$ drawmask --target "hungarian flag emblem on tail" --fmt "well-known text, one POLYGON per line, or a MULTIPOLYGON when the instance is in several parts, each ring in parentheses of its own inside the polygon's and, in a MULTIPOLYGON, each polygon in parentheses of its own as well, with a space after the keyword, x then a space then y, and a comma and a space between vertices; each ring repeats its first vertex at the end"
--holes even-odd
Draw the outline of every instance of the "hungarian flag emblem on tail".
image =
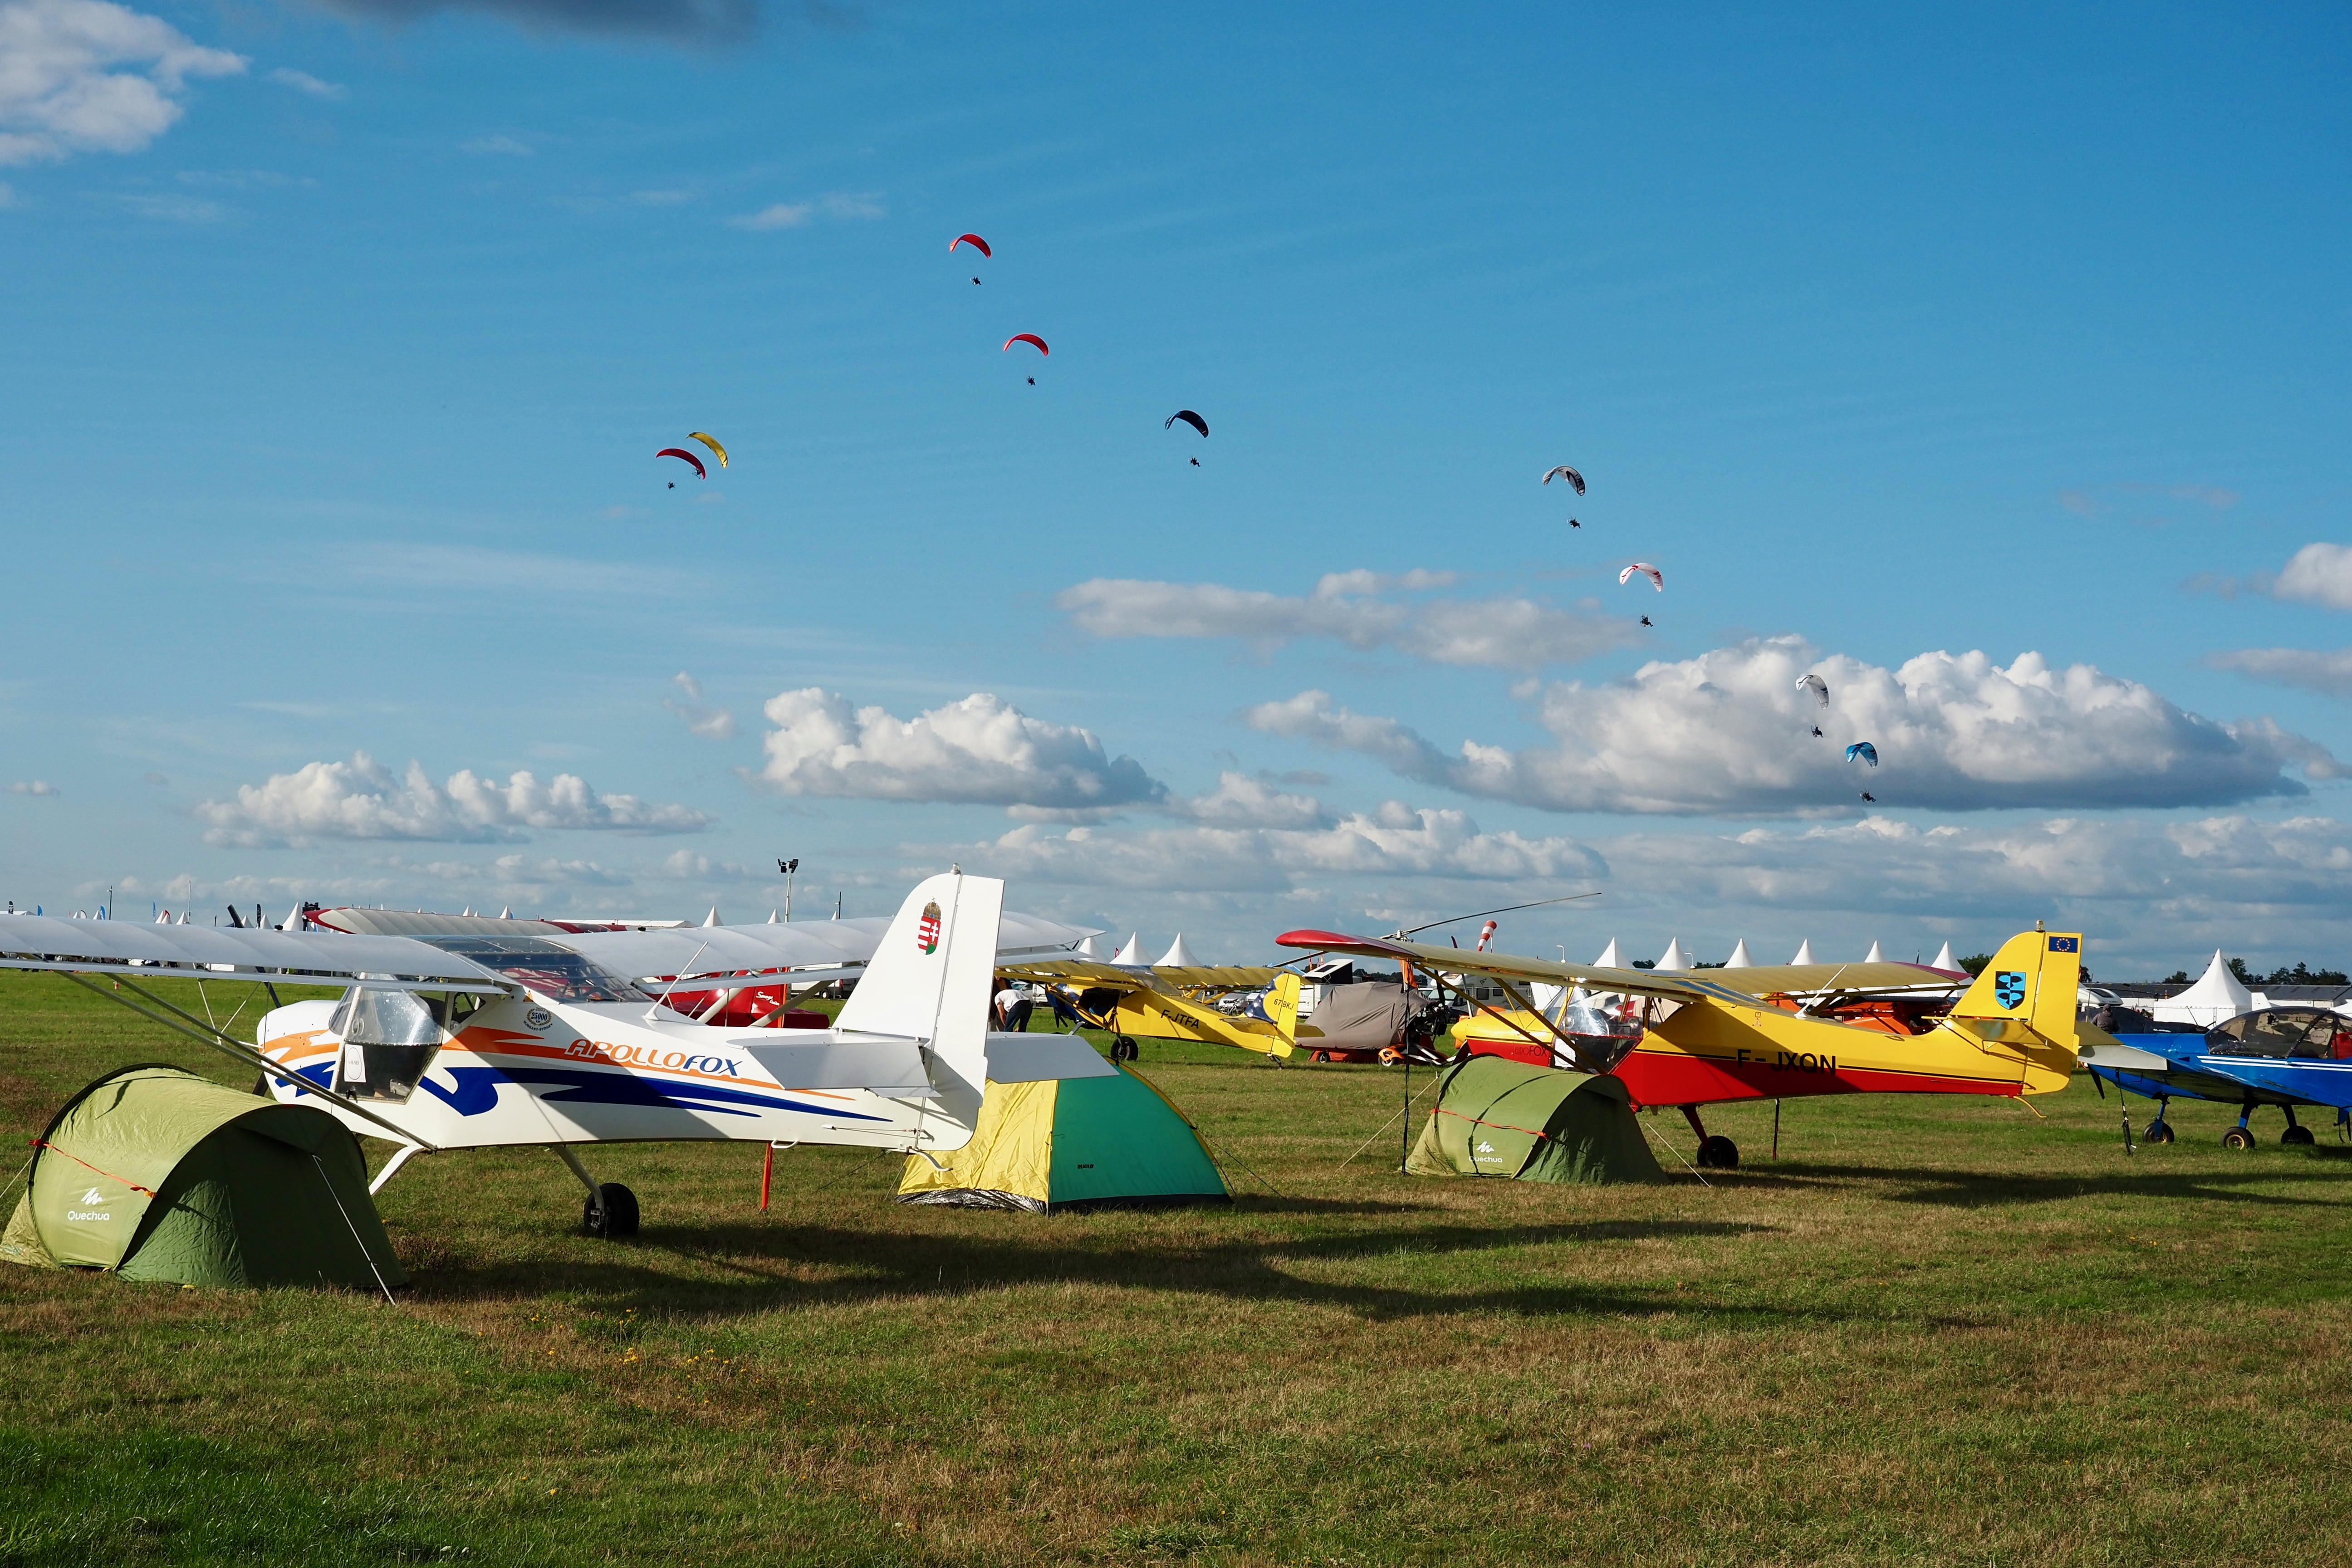
POLYGON ((941 911, 936 900, 927 903, 919 921, 917 934, 919 950, 926 955, 933 954, 938 948, 941 927, 941 911))

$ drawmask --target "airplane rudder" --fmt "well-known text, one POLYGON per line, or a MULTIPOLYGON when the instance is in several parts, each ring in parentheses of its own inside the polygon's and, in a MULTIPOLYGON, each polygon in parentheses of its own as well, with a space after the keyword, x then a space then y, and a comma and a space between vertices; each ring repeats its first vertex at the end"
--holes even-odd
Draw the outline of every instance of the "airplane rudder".
POLYGON ((1983 1018, 2013 1018, 2026 1015, 2026 1004, 2034 995, 2042 964, 2045 932, 2031 931, 2018 933, 2004 942, 1973 982, 1953 1010, 1955 1016, 1983 1018))
POLYGON ((2043 942, 2042 968, 2030 1012, 2030 1026, 2043 1037, 2072 1047, 2077 1043, 2078 998, 2081 981, 2082 935, 2074 932, 2041 932, 2043 942))
POLYGON ((1267 1016, 1286 1042, 1295 1042, 1297 1024, 1300 984, 1297 973, 1286 972, 1276 979, 1265 998, 1265 1008, 1267 1016))

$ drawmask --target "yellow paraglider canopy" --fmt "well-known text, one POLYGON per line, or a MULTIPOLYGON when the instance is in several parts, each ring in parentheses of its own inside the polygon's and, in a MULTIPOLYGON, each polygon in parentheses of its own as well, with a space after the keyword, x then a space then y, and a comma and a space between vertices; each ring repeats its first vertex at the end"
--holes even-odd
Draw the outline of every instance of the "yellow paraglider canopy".
POLYGON ((689 437, 705 445, 717 457, 723 469, 729 466, 728 453, 717 438, 706 433, 690 431, 689 437))

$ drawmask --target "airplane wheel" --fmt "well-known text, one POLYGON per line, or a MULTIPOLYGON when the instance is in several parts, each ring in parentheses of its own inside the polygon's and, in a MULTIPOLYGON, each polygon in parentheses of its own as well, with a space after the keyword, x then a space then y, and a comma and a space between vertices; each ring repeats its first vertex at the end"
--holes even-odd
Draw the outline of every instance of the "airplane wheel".
POLYGON ((1332 1060, 1331 1054, 1325 1050, 1318 1050, 1313 1053, 1311 1059, 1317 1063, 1328 1063, 1332 1060))
POLYGON ((2294 1146, 2307 1146, 2315 1143, 2315 1136, 2310 1129, 2298 1125, 2286 1128, 2281 1135, 2281 1144, 2294 1146))
POLYGON ((1720 1135, 1711 1135, 1702 1141, 1697 1151, 1696 1164, 1702 1168, 1729 1170, 1738 1168, 1739 1152, 1734 1141, 1720 1135))
POLYGON ((1392 1047, 1383 1047, 1379 1053, 1379 1059, 1383 1065, 1393 1066, 1404 1059, 1402 1053, 1392 1047))
POLYGON ((2142 1142, 2151 1144, 2168 1144, 2175 1142, 2175 1131, 2168 1122, 2158 1119, 2148 1123, 2141 1136, 2142 1142))
POLYGON ((2233 1127, 2224 1132, 2221 1140, 2225 1148, 2235 1150, 2247 1150, 2253 1147, 2253 1137, 2246 1128, 2233 1127))
POLYGON ((639 1208, 637 1199, 631 1190, 622 1184, 608 1183, 600 1185, 599 1192, 602 1206, 602 1225, 599 1224, 598 1203, 593 1200, 583 1202, 583 1226, 591 1233, 610 1240, 635 1237, 639 1231, 639 1208))
POLYGON ((1139 1046, 1130 1038, 1121 1037, 1113 1041, 1112 1059, 1131 1061, 1139 1058, 1139 1046))

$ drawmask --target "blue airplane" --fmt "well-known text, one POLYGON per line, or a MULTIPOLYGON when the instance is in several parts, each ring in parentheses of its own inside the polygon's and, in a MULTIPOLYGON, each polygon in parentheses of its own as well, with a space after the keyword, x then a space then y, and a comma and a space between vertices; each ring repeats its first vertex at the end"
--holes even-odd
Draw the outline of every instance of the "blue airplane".
POLYGON ((2278 1105, 2285 1115, 2284 1145, 2309 1145, 2314 1132, 2295 1120, 2297 1105, 2333 1108, 2339 1129, 2352 1129, 2352 1017, 2318 1006, 2281 1006, 2255 1010, 2207 1028, 2157 1033, 2145 1015, 2128 1014, 2113 1019, 2121 1028, 2101 1039, 2102 1030, 2084 1030, 2079 1058, 2099 1084, 2155 1099, 2159 1110, 2140 1135, 2147 1142, 2172 1142, 2175 1132, 2164 1115, 2171 1098, 2181 1097, 2235 1103, 2242 1109, 2237 1124, 2222 1135, 2225 1147, 2247 1150, 2255 1142, 2248 1121, 2257 1105, 2278 1105))

